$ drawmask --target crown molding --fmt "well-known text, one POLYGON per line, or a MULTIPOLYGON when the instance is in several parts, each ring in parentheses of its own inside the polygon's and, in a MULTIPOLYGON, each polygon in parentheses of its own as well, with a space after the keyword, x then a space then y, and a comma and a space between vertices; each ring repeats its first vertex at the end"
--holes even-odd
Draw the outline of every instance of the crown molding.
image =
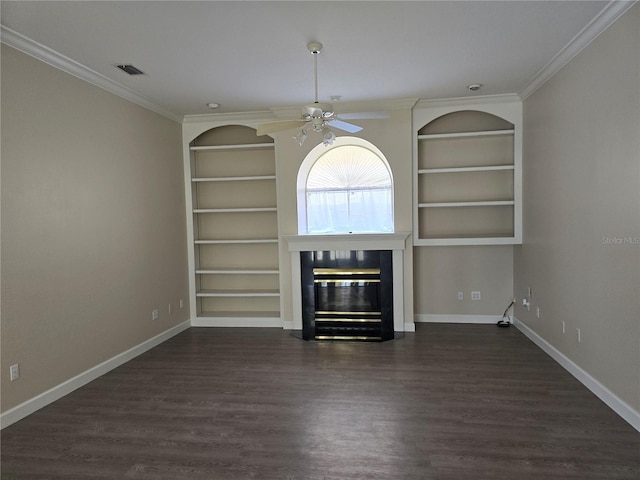
POLYGON ((518 94, 523 101, 529 96, 542 86, 545 82, 551 78, 565 65, 611 25, 637 2, 637 0, 629 1, 623 1, 613 0, 608 3, 596 17, 587 25, 530 80, 518 94))
POLYGON ((431 108, 441 106, 449 107, 454 106, 459 106, 466 107, 474 105, 481 105, 520 102, 520 95, 513 93, 507 94, 486 95, 476 96, 458 97, 438 99, 423 99, 418 101, 415 105, 416 110, 423 108, 431 108))
POLYGON ((196 114, 184 115, 182 124, 217 123, 221 125, 226 125, 235 123, 240 124, 250 124, 252 123, 273 120, 273 114, 269 111, 251 111, 247 112, 214 113, 206 114, 196 114))
MULTIPOLYGON (((332 104, 335 110, 336 114, 376 112, 380 111, 407 110, 411 110, 418 101, 417 97, 416 98, 400 99, 376 100, 355 102, 333 102, 332 104)), ((273 115, 277 118, 285 118, 298 117, 301 112, 301 105, 296 106, 274 107, 270 109, 273 115)))
POLYGON ((56 68, 118 96, 181 124, 182 116, 164 108, 124 86, 91 69, 7 27, 0 25, 0 38, 1 42, 56 68))

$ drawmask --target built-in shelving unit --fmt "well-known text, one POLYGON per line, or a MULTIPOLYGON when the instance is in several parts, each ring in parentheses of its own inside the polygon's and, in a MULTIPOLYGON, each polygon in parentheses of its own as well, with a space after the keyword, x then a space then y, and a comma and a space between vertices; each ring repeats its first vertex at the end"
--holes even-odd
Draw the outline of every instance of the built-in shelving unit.
POLYGON ((493 105, 480 102, 469 105, 454 103, 450 105, 441 102, 427 103, 423 106, 418 106, 414 111, 415 148, 414 153, 414 245, 511 244, 521 242, 521 108, 519 102, 503 102, 493 105))
POLYGON ((270 137, 257 137, 253 128, 234 125, 216 127, 198 136, 189 146, 193 227, 194 295, 197 323, 205 325, 236 325, 241 326, 271 324, 280 318, 278 240, 275 163, 274 143, 270 137))

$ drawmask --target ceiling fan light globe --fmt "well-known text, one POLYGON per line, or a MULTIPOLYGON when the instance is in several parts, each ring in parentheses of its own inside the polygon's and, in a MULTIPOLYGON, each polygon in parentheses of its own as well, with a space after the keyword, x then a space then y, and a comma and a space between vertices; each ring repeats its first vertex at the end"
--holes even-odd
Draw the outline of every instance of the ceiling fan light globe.
POLYGON ((332 145, 336 137, 335 133, 331 131, 328 127, 325 127, 322 131, 323 139, 323 143, 325 146, 332 145))
POLYGON ((291 138, 294 138, 299 145, 302 146, 306 139, 308 135, 304 128, 291 138))

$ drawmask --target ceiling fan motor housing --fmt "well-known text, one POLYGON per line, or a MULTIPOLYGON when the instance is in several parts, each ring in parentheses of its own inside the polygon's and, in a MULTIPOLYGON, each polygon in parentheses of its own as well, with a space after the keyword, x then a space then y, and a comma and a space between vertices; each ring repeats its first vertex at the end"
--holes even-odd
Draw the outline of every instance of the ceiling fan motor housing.
POLYGON ((303 107, 302 112, 302 119, 311 123, 312 127, 315 132, 321 132, 326 125, 325 122, 332 117, 334 113, 332 105, 327 103, 314 103, 314 104, 303 107))
POLYGON ((332 104, 326 103, 313 103, 315 104, 305 106, 302 110, 302 114, 304 119, 310 120, 314 118, 324 118, 326 119, 332 117, 334 113, 332 104))

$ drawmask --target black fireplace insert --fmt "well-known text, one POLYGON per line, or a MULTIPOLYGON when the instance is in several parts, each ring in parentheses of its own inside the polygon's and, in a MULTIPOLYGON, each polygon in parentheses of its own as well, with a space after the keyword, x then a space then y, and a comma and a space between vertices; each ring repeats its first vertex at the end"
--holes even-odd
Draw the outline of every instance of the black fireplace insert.
POLYGON ((380 341, 393 339, 393 295, 391 251, 329 251, 301 252, 303 316, 303 338, 307 340, 329 340, 380 341))

